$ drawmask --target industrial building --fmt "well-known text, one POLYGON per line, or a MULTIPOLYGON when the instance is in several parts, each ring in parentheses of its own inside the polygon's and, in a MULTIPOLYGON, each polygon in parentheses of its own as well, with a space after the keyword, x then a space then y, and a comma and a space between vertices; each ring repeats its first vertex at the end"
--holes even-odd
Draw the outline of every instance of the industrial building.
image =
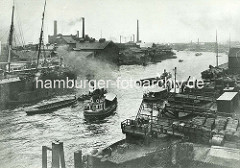
POLYGON ((111 41, 105 41, 105 39, 101 39, 98 41, 84 41, 76 43, 76 48, 73 49, 76 51, 91 52, 93 53, 92 57, 95 58, 111 62, 116 63, 120 62, 119 61, 119 49, 117 45, 111 41))
POLYGON ((69 49, 75 48, 76 46, 77 40, 81 39, 79 37, 79 32, 78 30, 76 35, 63 35, 57 32, 57 21, 54 21, 54 33, 51 37, 51 35, 48 36, 48 43, 52 44, 56 44, 55 43, 59 45, 68 45, 69 47, 69 49))
POLYGON ((54 21, 54 35, 52 36, 48 36, 48 42, 51 44, 64 45, 68 45, 68 49, 71 50, 82 52, 88 52, 93 53, 89 56, 87 57, 95 58, 103 60, 110 62, 117 63, 119 62, 119 49, 117 45, 111 41, 107 41, 103 38, 99 39, 99 41, 95 40, 95 38, 92 38, 87 35, 85 35, 85 20, 86 19, 82 18, 82 35, 83 36, 79 37, 79 32, 78 30, 76 35, 66 35, 58 34, 57 31, 57 21, 54 21))

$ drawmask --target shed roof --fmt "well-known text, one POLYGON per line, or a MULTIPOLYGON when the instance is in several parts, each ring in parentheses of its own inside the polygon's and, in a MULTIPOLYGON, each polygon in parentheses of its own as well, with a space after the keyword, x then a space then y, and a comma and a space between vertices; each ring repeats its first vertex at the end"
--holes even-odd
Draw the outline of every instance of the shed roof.
POLYGON ((230 48, 229 55, 229 57, 236 57, 240 58, 240 48, 230 48))
POLYGON ((88 50, 100 50, 104 49, 109 45, 111 41, 107 41, 105 42, 83 42, 77 43, 77 49, 88 50))
POLYGON ((216 100, 224 100, 229 101, 233 99, 238 93, 239 92, 225 92, 216 100))
POLYGON ((113 101, 116 97, 116 95, 112 93, 107 93, 105 94, 104 95, 106 100, 113 101))
POLYGON ((66 43, 71 44, 72 43, 76 43, 76 39, 75 41, 72 36, 62 36, 62 39, 66 41, 66 43))

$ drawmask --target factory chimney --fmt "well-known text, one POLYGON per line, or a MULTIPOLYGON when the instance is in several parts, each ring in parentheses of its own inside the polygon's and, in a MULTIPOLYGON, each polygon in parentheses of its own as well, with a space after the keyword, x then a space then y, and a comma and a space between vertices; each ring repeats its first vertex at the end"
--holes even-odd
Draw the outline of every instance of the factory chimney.
POLYGON ((57 36, 57 21, 55 19, 54 24, 54 36, 57 36))
POLYGON ((85 38, 85 19, 86 18, 82 17, 82 38, 85 38))
POLYGON ((133 33, 133 42, 135 42, 135 35, 133 33))
POLYGON ((77 31, 77 38, 79 38, 79 31, 77 31))
POLYGON ((139 20, 137 20, 137 41, 135 42, 139 42, 139 20))

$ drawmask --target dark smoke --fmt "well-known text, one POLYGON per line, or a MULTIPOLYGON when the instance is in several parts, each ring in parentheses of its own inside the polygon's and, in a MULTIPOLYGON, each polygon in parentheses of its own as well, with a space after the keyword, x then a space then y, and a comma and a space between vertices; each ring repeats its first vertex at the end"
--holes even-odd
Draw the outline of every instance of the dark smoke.
POLYGON ((67 50, 67 46, 62 46, 57 49, 57 51, 58 55, 63 58, 64 64, 65 64, 73 69, 74 69, 78 76, 79 77, 84 77, 84 78, 89 80, 92 79, 98 80, 103 79, 101 80, 113 79, 117 76, 116 75, 118 69, 116 65, 105 62, 99 60, 83 57, 83 53, 82 55, 79 51, 69 51, 67 50))
POLYGON ((73 20, 68 23, 69 26, 73 26, 79 22, 83 21, 82 20, 82 18, 78 18, 78 19, 73 20))

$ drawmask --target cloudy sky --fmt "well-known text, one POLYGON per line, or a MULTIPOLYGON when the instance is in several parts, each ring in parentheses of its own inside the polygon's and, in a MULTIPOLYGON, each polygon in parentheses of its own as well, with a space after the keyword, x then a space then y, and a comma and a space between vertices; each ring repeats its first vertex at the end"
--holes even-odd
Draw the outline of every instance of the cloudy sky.
MULTIPOLYGON (((119 42, 119 35, 125 36, 128 41, 133 34, 136 34, 136 20, 139 19, 140 23, 140 40, 147 42, 184 42, 197 41, 198 37, 202 41, 214 41, 216 28, 218 32, 219 41, 225 41, 229 39, 229 33, 232 40, 240 40, 240 0, 47 0, 45 24, 44 28, 45 42, 48 34, 53 34, 53 21, 58 20, 58 33, 67 34, 75 34, 78 29, 81 33, 81 17, 85 17, 86 23, 86 33, 97 39, 101 37, 101 31, 103 37, 119 42)), ((37 42, 39 36, 44 0, 14 0, 16 6, 15 29, 18 33, 21 28, 22 30, 25 43, 32 42, 37 42)), ((12 0, 0 0, 0 40, 3 41, 7 39, 7 34, 10 24, 12 0)))

